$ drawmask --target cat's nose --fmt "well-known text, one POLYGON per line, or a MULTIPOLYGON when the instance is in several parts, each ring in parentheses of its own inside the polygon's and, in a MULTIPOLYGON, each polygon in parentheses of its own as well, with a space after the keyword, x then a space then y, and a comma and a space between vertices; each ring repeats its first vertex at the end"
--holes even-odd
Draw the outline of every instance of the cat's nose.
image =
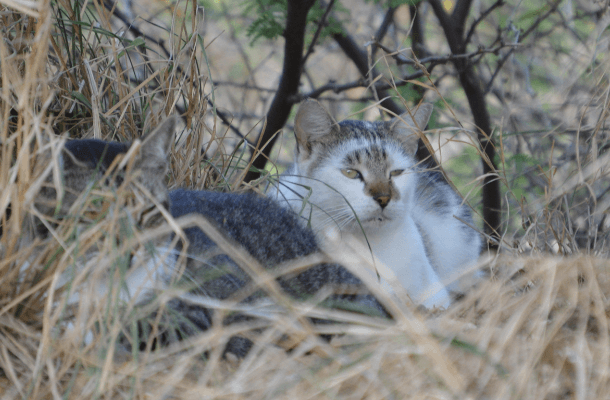
POLYGON ((388 195, 379 195, 374 197, 374 200, 378 202, 378 203, 382 209, 385 208, 390 201, 391 197, 388 195))

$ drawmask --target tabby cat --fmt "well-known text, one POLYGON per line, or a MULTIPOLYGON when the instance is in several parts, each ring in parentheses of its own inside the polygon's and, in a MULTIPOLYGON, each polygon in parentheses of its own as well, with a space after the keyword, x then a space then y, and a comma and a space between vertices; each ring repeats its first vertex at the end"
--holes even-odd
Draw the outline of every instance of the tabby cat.
POLYGON ((389 121, 370 122, 351 120, 336 123, 324 108, 315 100, 307 100, 300 105, 295 121, 295 131, 297 142, 295 161, 292 167, 281 176, 277 187, 268 192, 284 205, 291 208, 310 224, 322 242, 328 242, 339 233, 342 238, 350 236, 371 247, 374 256, 393 271, 399 281, 413 300, 426 306, 447 306, 453 301, 448 291, 460 289, 457 283, 446 286, 477 260, 481 247, 480 235, 474 230, 469 208, 447 183, 440 172, 428 169, 416 162, 415 155, 419 131, 425 127, 432 111, 432 105, 422 104, 411 113, 406 113, 389 121))
MULTIPOLYGON (((269 199, 251 194, 220 193, 180 189, 169 191, 165 183, 169 154, 174 137, 175 119, 170 117, 144 139, 134 161, 132 172, 138 174, 137 183, 150 193, 150 206, 140 217, 140 224, 160 224, 162 217, 154 203, 168 209, 174 218, 192 214, 204 216, 227 238, 240 246, 265 268, 281 275, 275 268, 280 264, 316 253, 319 249, 312 231, 302 226, 294 214, 269 199)), ((199 305, 207 299, 222 299, 236 298, 242 289, 252 283, 252 278, 231 259, 231 254, 226 254, 198 227, 184 229, 188 242, 186 268, 182 282, 189 288, 188 293, 169 302, 173 314, 179 316, 178 328, 165 332, 167 339, 180 338, 191 333, 208 329, 212 324, 213 309, 199 305)), ((66 141, 61 158, 64 193, 62 197, 51 184, 42 191, 38 203, 49 213, 66 214, 79 196, 114 165, 117 158, 130 150, 130 144, 83 139, 66 141)), ((278 278, 279 284, 288 295, 296 299, 309 299, 323 287, 338 286, 343 294, 332 295, 327 300, 338 308, 355 309, 379 316, 389 317, 384 308, 367 290, 359 279, 342 266, 330 263, 320 263, 299 273, 278 278)), ((129 274, 124 284, 125 300, 143 288, 150 290, 139 294, 138 299, 148 300, 153 288, 168 287, 178 266, 180 247, 170 250, 170 257, 162 262, 160 256, 167 248, 171 238, 167 238, 167 243, 158 245, 150 261, 136 264, 141 270, 129 274), (152 284, 144 282, 152 274, 158 280, 152 284)), ((239 356, 245 355, 251 343, 243 338, 236 337, 230 340, 226 350, 239 356)), ((250 318, 243 315, 230 314, 223 320, 226 324, 250 318)), ((249 304, 254 303, 263 296, 258 292, 243 301, 249 304)), ((118 187, 123 183, 122 174, 117 177, 111 184, 118 187)), ((106 283, 102 283, 99 292, 106 293, 106 283)))

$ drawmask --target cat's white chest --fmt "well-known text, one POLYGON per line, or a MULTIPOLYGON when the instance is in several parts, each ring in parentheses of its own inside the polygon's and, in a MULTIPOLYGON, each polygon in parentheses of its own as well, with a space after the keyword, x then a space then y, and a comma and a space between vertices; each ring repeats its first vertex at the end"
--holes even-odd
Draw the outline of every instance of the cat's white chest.
POLYGON ((423 304, 428 307, 436 306, 441 307, 447 307, 451 302, 450 296, 430 263, 426 254, 426 250, 422 238, 412 217, 408 215, 399 223, 373 230, 369 229, 365 237, 361 232, 357 238, 365 244, 367 239, 373 253, 379 261, 392 270, 398 281, 407 291, 409 295, 415 302, 423 304))

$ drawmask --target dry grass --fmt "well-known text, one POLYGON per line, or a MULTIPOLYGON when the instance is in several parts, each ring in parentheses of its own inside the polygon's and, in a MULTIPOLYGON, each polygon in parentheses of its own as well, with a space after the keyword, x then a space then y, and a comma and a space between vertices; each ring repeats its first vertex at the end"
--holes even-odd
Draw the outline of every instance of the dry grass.
MULTIPOLYGON (((521 236, 504 244, 503 253, 480 262, 491 274, 448 310, 427 313, 375 291, 395 317, 392 321, 337 311, 321 310, 274 295, 281 311, 256 323, 267 328, 254 337, 255 347, 244 361, 220 357, 223 346, 232 334, 251 331, 252 325, 220 326, 167 347, 129 352, 119 338, 137 336, 133 322, 144 312, 130 304, 120 306, 115 292, 106 298, 93 297, 99 280, 126 275, 130 254, 145 252, 145 243, 180 229, 173 225, 141 230, 134 222, 142 204, 126 184, 118 190, 100 187, 81 197, 71 210, 75 218, 55 221, 36 212, 35 198, 48 175, 58 183, 57 152, 62 140, 55 133, 73 137, 95 137, 125 141, 136 139, 165 114, 182 113, 186 125, 171 158, 171 187, 240 189, 243 172, 242 149, 233 138, 225 144, 226 128, 220 124, 206 99, 214 93, 206 86, 207 64, 198 33, 199 12, 188 2, 179 12, 197 17, 175 25, 170 35, 175 62, 169 62, 153 44, 146 51, 112 35, 108 14, 94 2, 100 22, 96 29, 74 23, 85 10, 74 9, 66 2, 42 1, 11 10, 12 1, 0 1, 1 60, 0 135, 0 214, 2 218, 0 246, 0 388, 3 398, 343 398, 601 399, 610 397, 610 348, 609 329, 610 263, 607 259, 606 231, 590 231, 585 252, 572 227, 565 196, 581 196, 583 189, 604 183, 608 154, 572 165, 570 179, 549 177, 548 194, 537 202, 521 236), (311 326, 302 315, 331 316, 344 325, 311 326), (35 234, 34 215, 52 233, 43 239, 35 234), (317 333, 340 333, 327 344, 317 333), (80 295, 79 304, 67 304, 74 292, 80 295), (553 252, 572 256, 550 256, 553 252)), ((607 197, 583 216, 598 221, 607 213, 607 197)), ((592 94, 603 117, 608 111, 607 88, 592 94)), ((162 308, 170 295, 154 305, 162 308)), ((357 273, 362 266, 349 264, 357 273)))

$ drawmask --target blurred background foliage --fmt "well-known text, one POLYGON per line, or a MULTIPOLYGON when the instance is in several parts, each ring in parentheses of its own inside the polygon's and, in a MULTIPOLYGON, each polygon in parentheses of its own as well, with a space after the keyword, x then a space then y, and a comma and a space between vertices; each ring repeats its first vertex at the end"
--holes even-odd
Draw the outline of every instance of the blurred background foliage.
MULTIPOLYGON (((427 131, 428 146, 421 144, 419 158, 428 158, 431 149, 448 177, 477 213, 477 225, 488 234, 492 247, 503 236, 506 248, 518 247, 528 228, 526 221, 538 220, 548 207, 554 210, 553 230, 566 230, 579 237, 581 248, 592 234, 605 236, 608 231, 606 200, 608 182, 602 158, 608 150, 608 1, 562 0, 511 1, 487 0, 366 1, 362 0, 209 0, 175 3, 164 0, 50 1, 54 20, 48 56, 54 96, 48 102, 54 131, 76 137, 93 136, 127 141, 145 131, 174 106, 187 128, 181 139, 204 147, 199 166, 188 173, 186 163, 179 168, 194 183, 202 173, 208 176, 200 186, 217 184, 230 191, 242 186, 261 187, 269 173, 281 173, 292 160, 294 141, 291 124, 297 104, 305 97, 316 97, 336 119, 386 119, 423 101, 436 105, 427 131), (601 161, 597 174, 583 177, 581 169, 601 161), (562 191, 563 184, 580 175, 578 183, 562 191), (171 79, 190 83, 177 89, 171 79)), ((33 26, 5 20, 5 35, 17 51, 27 51, 27 44, 19 43, 20 31, 33 26)))
MULTIPOLYGON (((518 238, 525 234, 522 220, 537 218, 544 205, 559 198, 550 198, 551 186, 560 186, 583 167, 605 153, 608 147, 608 16, 606 2, 541 0, 533 1, 371 1, 347 0, 299 2, 309 4, 304 32, 303 62, 296 93, 277 93, 286 72, 282 47, 297 32, 286 30, 289 0, 259 0, 255 1, 202 1, 206 16, 201 27, 210 66, 209 91, 214 91, 217 108, 227 115, 234 130, 249 139, 246 143, 237 136, 233 143, 256 145, 265 117, 269 118, 273 103, 280 96, 291 107, 304 97, 317 97, 338 121, 345 118, 370 119, 389 118, 388 113, 372 106, 388 96, 399 111, 422 100, 436 104, 427 137, 448 176, 477 212, 481 227, 487 193, 481 191, 482 184, 497 181, 501 208, 500 234, 518 238), (474 107, 459 72, 470 68, 469 78, 480 93, 479 107, 474 107), (493 154, 487 154, 488 161, 481 162, 481 139, 491 134, 493 154), (456 53, 446 28, 452 21, 454 36, 460 36, 462 48, 456 53), (482 127, 478 119, 482 111, 488 114, 489 128, 482 127), (350 53, 344 39, 351 40, 359 54, 350 53)), ((605 210, 593 209, 608 184, 603 173, 596 176, 593 192, 573 196, 557 222, 574 231, 606 233, 605 210)), ((264 164, 267 171, 282 171, 292 158, 294 144, 291 125, 292 107, 285 127, 268 148, 272 163, 264 164)), ((133 25, 144 26, 152 18, 161 18, 170 5, 160 1, 155 9, 149 4, 121 3, 118 9, 130 9, 133 25)))

